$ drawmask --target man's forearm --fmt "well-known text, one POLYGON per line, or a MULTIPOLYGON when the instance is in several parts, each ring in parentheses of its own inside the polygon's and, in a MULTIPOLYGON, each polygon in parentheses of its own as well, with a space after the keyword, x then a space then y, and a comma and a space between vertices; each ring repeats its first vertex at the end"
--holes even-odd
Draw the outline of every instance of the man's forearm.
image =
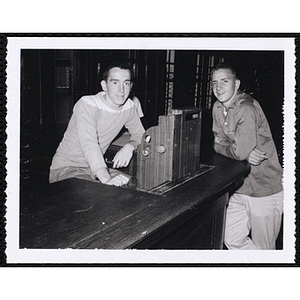
POLYGON ((218 153, 227 156, 226 149, 230 146, 231 142, 226 138, 215 135, 214 140, 214 150, 218 153))
POLYGON ((219 137, 215 137, 214 142, 214 148, 215 152, 225 156, 234 159, 238 159, 233 155, 232 150, 232 143, 226 138, 219 137))
POLYGON ((97 172, 96 177, 97 175, 97 177, 100 181, 101 183, 105 183, 109 181, 110 179, 111 181, 111 177, 110 175, 107 168, 100 168, 97 172))
POLYGON ((227 151, 228 146, 225 146, 218 143, 214 143, 214 148, 215 152, 221 154, 225 156, 228 156, 227 151))

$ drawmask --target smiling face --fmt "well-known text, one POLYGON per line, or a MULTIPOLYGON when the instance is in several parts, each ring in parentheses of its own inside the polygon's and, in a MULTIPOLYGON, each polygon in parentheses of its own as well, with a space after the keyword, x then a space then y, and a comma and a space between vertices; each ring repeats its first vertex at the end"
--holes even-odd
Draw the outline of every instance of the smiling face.
POLYGON ((125 103, 128 98, 132 86, 131 79, 131 74, 129 70, 125 69, 121 69, 117 67, 115 67, 111 69, 110 68, 108 76, 106 81, 102 79, 101 84, 102 88, 106 93, 106 100, 108 105, 114 108, 120 108, 125 103))
POLYGON ((218 69, 213 72, 212 77, 212 84, 213 92, 216 97, 224 106, 228 106, 230 103, 233 96, 240 85, 240 81, 236 78, 230 69, 218 69))

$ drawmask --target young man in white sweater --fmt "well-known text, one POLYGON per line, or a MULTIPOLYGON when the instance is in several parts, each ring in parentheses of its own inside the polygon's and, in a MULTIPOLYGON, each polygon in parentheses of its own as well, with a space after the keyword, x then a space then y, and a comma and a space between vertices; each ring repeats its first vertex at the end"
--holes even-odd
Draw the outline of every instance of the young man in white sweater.
POLYGON ((132 69, 126 64, 117 62, 110 65, 104 74, 101 83, 103 91, 91 96, 83 96, 74 106, 73 112, 66 131, 62 140, 53 158, 50 169, 49 182, 51 183, 69 178, 74 177, 95 181, 99 180, 103 184, 121 186, 128 182, 128 177, 120 173, 114 177, 107 167, 103 156, 111 143, 125 125, 131 136, 131 140, 117 152, 113 160, 113 168, 127 167, 132 157, 134 150, 140 142, 144 131, 145 131, 141 122, 133 101, 128 98, 132 87, 132 69))

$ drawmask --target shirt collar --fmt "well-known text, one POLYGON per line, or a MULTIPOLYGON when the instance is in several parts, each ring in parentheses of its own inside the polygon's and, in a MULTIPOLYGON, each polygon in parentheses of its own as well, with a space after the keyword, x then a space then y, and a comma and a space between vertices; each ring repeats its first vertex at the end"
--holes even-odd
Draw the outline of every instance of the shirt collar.
MULTIPOLYGON (((229 107, 227 108, 230 109, 235 107, 237 102, 241 97, 244 93, 240 90, 237 90, 233 96, 232 95, 232 100, 229 107)), ((224 107, 222 103, 217 100, 217 107, 221 108, 224 107)))

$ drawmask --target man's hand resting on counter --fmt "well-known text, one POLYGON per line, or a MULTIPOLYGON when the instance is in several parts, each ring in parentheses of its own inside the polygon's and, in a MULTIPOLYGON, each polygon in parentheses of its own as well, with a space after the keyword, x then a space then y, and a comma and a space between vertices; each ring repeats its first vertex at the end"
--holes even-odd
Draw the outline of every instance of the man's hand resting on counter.
POLYGON ((97 173, 97 177, 100 181, 101 183, 109 185, 121 186, 126 184, 129 182, 130 178, 130 176, 126 176, 125 174, 118 172, 113 172, 110 174, 107 168, 101 168, 97 173))

